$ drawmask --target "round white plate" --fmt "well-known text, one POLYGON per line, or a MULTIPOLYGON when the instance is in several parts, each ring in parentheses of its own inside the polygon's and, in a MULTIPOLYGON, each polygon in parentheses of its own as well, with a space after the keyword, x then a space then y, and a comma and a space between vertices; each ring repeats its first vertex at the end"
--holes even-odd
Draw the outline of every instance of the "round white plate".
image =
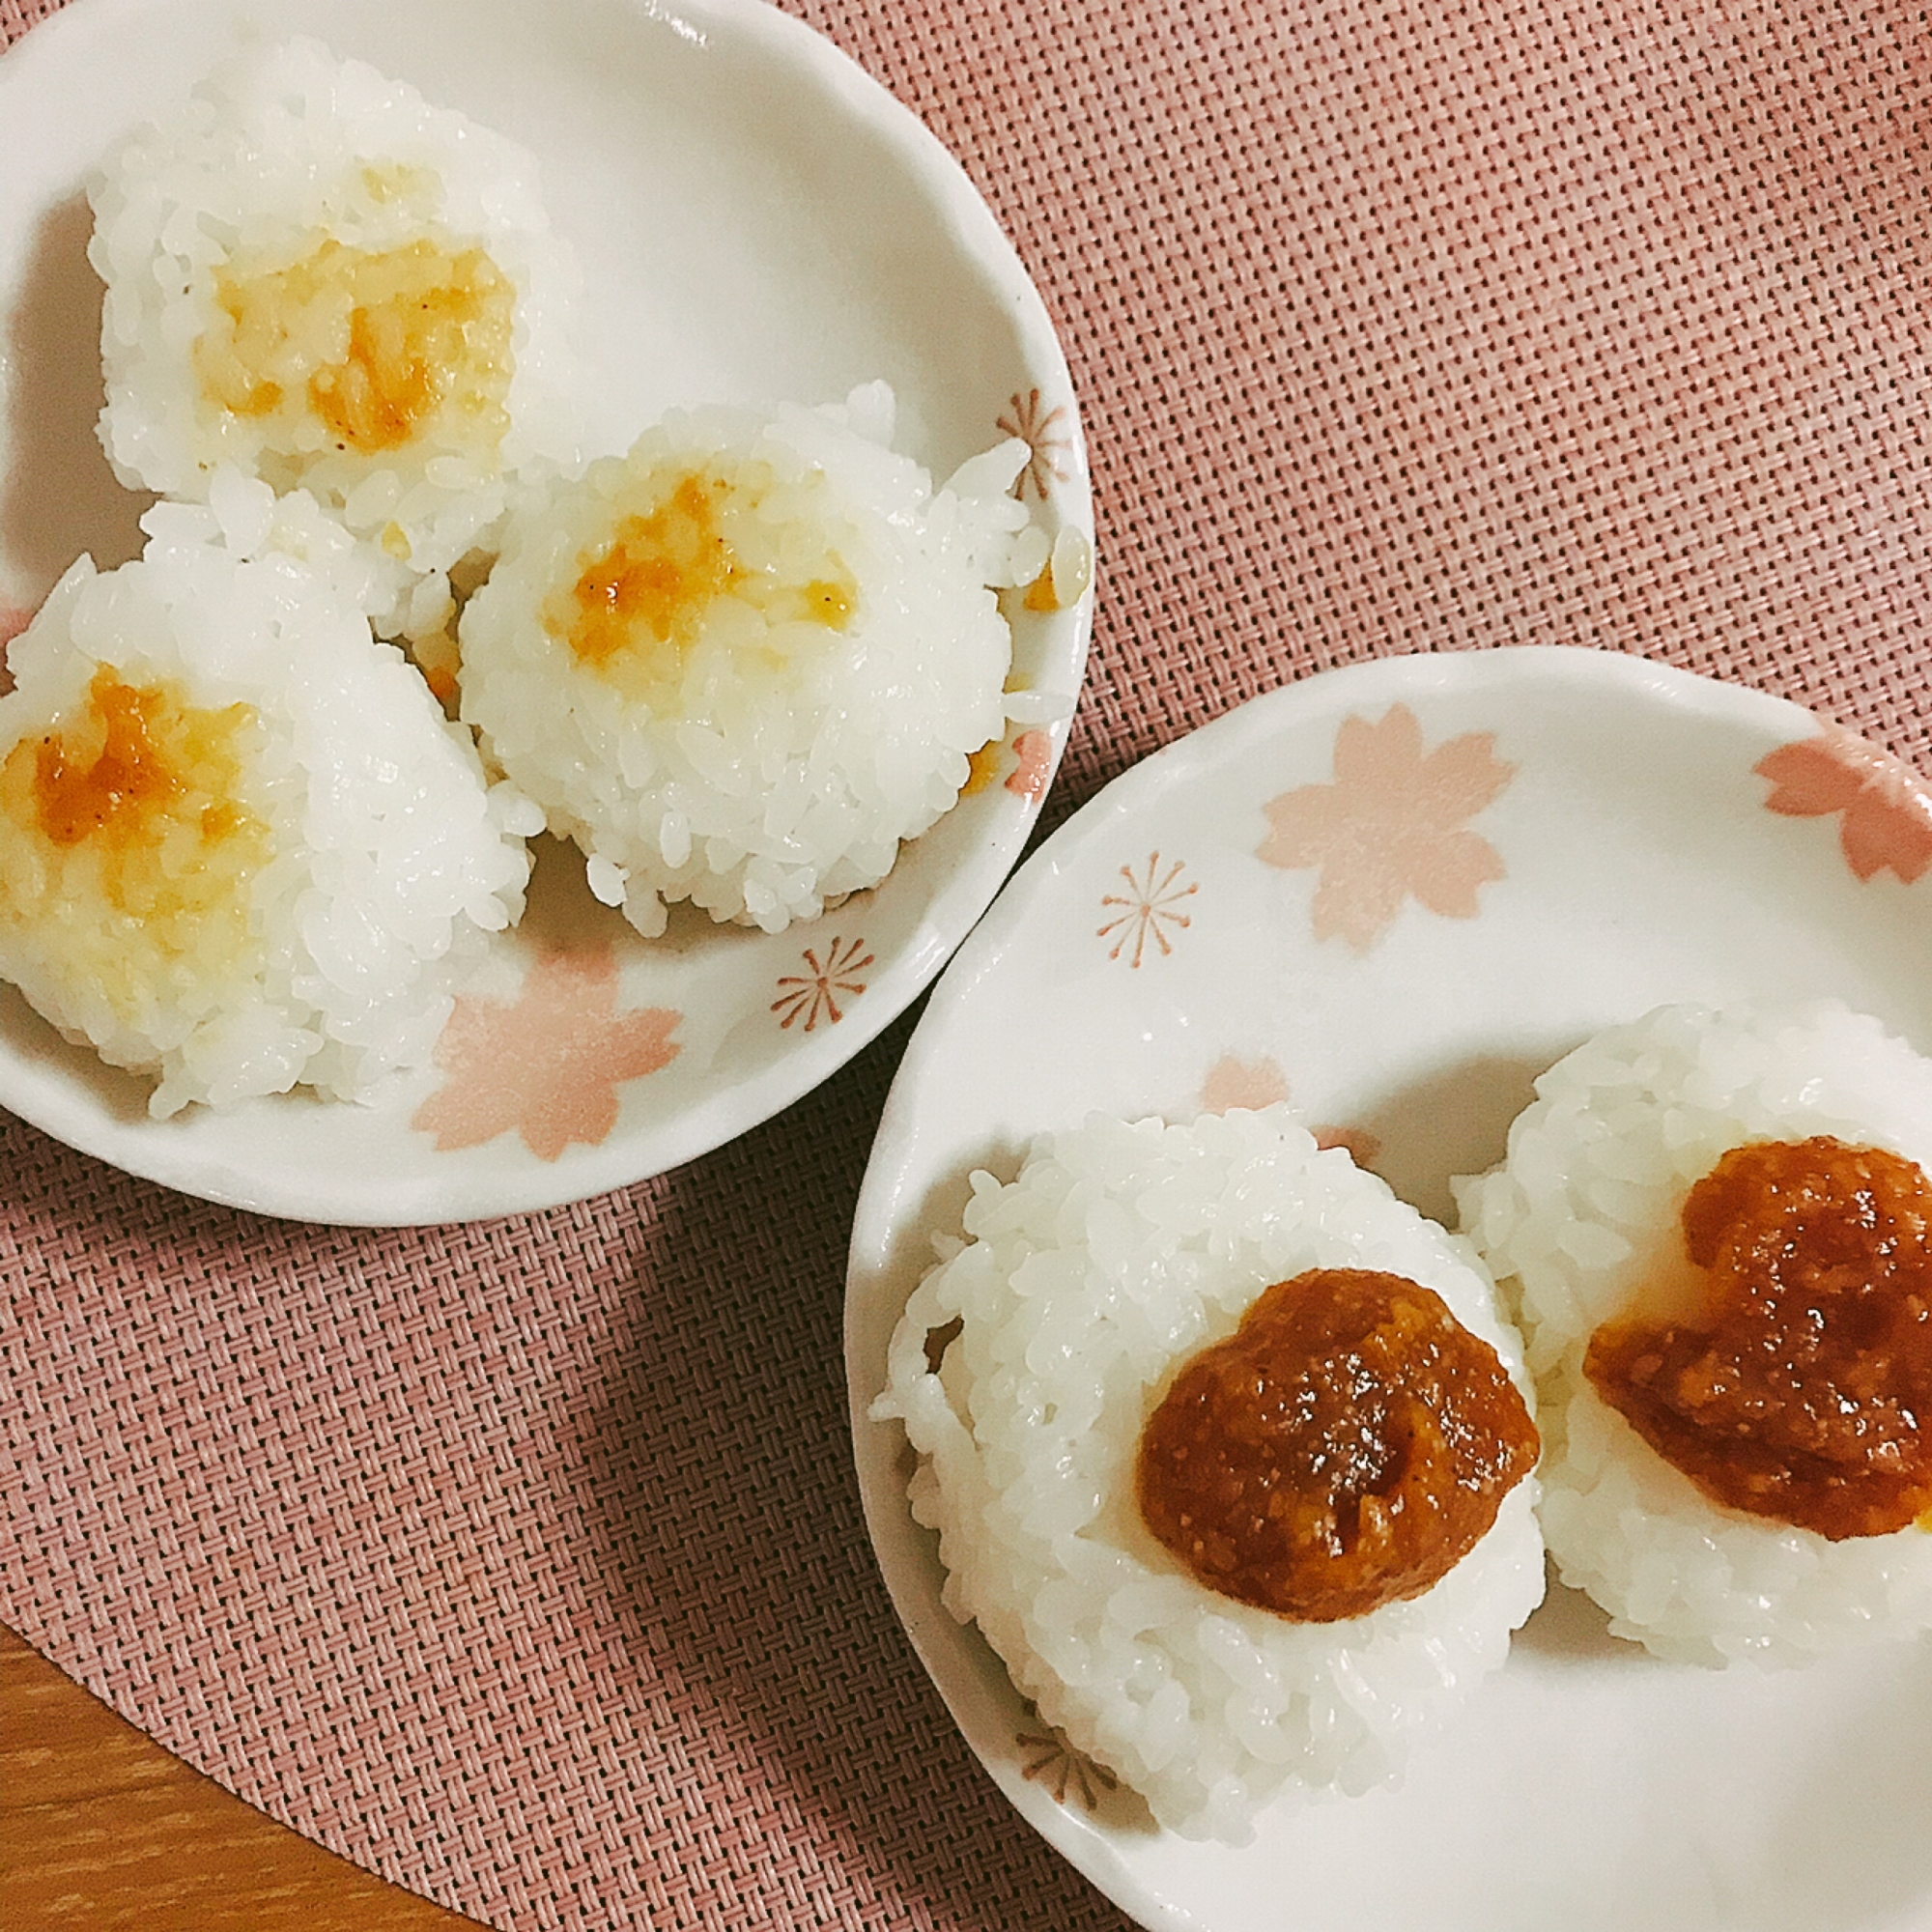
MULTIPOLYGON (((884 376, 900 398, 898 444, 942 477, 966 457, 1016 432, 1035 449, 1018 487, 1044 528, 1092 530, 1084 447, 1065 363, 1025 270, 962 172, 919 122, 817 34, 756 0, 78 0, 0 59, 0 637, 12 632, 83 549, 104 568, 137 553, 142 499, 118 488, 95 441, 100 290, 85 259, 87 173, 120 135, 183 94, 241 43, 306 31, 518 140, 535 155, 554 225, 573 242, 586 283, 580 345, 596 380, 598 439, 616 450, 673 404, 839 401, 855 384, 884 376)), ((1013 611, 1016 678, 1061 700, 1058 718, 985 753, 972 793, 872 892, 776 938, 679 918, 667 941, 648 947, 588 898, 566 851, 541 855, 531 913, 472 987, 469 1023, 495 1049, 403 1080, 373 1108, 289 1098, 155 1123, 144 1114, 147 1087, 65 1045, 10 989, 0 990, 0 1103, 72 1145, 186 1192, 272 1213, 333 1222, 399 1224, 476 1218, 570 1201, 661 1172, 751 1128, 830 1076, 923 989, 995 893, 1019 852, 1060 754, 1085 668, 1091 599, 1066 611, 1013 611), (573 1016, 554 1055, 540 1046, 553 1009, 573 1016)))
POLYGON ((1932 1048, 1932 793, 1901 766, 1790 703, 1633 659, 1576 649, 1524 649, 1379 660, 1260 697, 1132 769, 1062 828, 1018 873, 940 980, 896 1075, 858 1208, 848 1287, 846 1347, 856 1454, 869 1528, 898 1612, 965 1735, 1015 1806, 1099 1887, 1148 1926, 1223 1932, 1869 1932, 1932 1924, 1932 1650, 1919 1642, 1777 1675, 1668 1666, 1608 1636, 1601 1614, 1559 1587, 1520 1635, 1508 1662, 1390 1792, 1272 1808, 1250 1848, 1203 1847, 1155 1831, 1132 1796, 1105 1788, 1021 1702, 990 1649, 942 1609, 936 1542, 909 1517, 903 1431, 867 1421, 891 1332, 941 1230, 955 1230, 976 1166, 1009 1179, 1032 1138, 1098 1111, 1175 1118, 1286 1096, 1427 1212, 1449 1214, 1448 1177, 1492 1163, 1535 1074, 1593 1031, 1668 1002, 1835 995, 1932 1048))

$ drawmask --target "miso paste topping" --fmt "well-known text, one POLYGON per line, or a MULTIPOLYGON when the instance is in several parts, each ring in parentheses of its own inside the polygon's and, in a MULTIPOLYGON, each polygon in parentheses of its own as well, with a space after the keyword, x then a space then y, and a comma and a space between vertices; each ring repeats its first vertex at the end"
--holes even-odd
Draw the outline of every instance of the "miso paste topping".
POLYGON ((731 676, 756 676, 762 658, 773 675, 784 675, 799 625, 807 635, 843 631, 857 609, 857 579, 833 548, 833 535, 798 511, 819 492, 810 482, 786 484, 782 509, 773 512, 773 478, 754 463, 715 474, 661 465, 630 483, 608 540, 580 554, 575 581, 546 605, 545 624, 580 660, 628 695, 671 710, 695 645, 708 633, 727 656, 731 676))
POLYGON ((1900 1530, 1932 1506, 1932 1182, 1916 1163, 1884 1150, 1821 1137, 1732 1149, 1690 1192, 1681 1214, 1687 1255, 1701 1274, 1705 1304, 1694 1321, 1607 1323, 1592 1336, 1583 1366, 1592 1384, 1657 1451, 1719 1503, 1839 1540, 1900 1530))
POLYGON ((281 267, 232 262, 215 278, 215 320, 195 344, 196 368, 207 397, 235 415, 268 422, 272 448, 293 459, 332 448, 375 456, 422 439, 472 453, 495 453, 508 425, 505 404, 512 373, 513 287, 481 247, 422 239, 374 253, 327 239, 305 257, 281 267))
POLYGON ((1395 1274, 1320 1268, 1269 1288, 1250 1308, 1236 1332, 1185 1363, 1142 1433, 1137 1468, 1138 1500, 1149 1529, 1208 1588, 1300 1621, 1332 1622, 1421 1594, 1447 1574, 1492 1526, 1505 1494, 1534 1467, 1541 1444, 1525 1405, 1492 1347, 1463 1326, 1435 1293, 1395 1274))
POLYGON ((165 686, 131 686, 104 665, 93 674, 84 698, 42 735, 17 741, 0 763, 0 923, 34 926, 68 974, 93 983, 125 1015, 140 1010, 143 987, 164 975, 175 988, 253 969, 256 947, 247 923, 246 885, 271 855, 269 829, 238 797, 245 740, 255 722, 250 706, 200 709, 165 686))

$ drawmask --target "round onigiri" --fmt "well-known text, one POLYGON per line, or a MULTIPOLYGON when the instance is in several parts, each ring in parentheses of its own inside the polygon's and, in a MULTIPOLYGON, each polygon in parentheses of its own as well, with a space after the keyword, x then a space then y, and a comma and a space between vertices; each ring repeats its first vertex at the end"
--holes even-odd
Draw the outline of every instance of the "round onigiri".
POLYGON ((94 188, 90 260, 106 285, 100 335, 106 392, 99 436, 123 482, 180 499, 203 500, 222 469, 310 494, 388 567, 384 635, 395 635, 447 600, 422 588, 475 548, 503 510, 513 480, 577 455, 562 339, 576 273, 536 198, 532 158, 500 136, 310 40, 236 60, 201 86, 167 122, 139 128, 111 156, 94 188))
POLYGON ((334 1098, 361 1098, 390 1069, 426 1060, 450 1009, 453 977, 522 910, 532 812, 507 786, 491 793, 469 737, 445 721, 414 668, 371 635, 365 606, 375 590, 357 548, 299 492, 276 502, 266 485, 232 482, 212 506, 157 505, 143 520, 150 538, 141 559, 101 575, 82 556, 7 652, 15 688, 0 700, 0 974, 70 1039, 91 1044, 108 1064, 158 1077, 150 1112, 163 1118, 195 1101, 220 1106, 304 1083, 334 1098))
POLYGON ((1688 1192, 1734 1148, 1823 1136, 1897 1152, 1932 1170, 1932 1065, 1869 1018, 1825 1003, 1802 1009, 1669 1007, 1598 1036, 1544 1073, 1496 1170, 1455 1183, 1462 1226, 1485 1256, 1520 1324, 1538 1389, 1546 1538, 1561 1577, 1610 1612, 1612 1630, 1665 1658, 1716 1665, 1741 1660, 1786 1663, 1932 1626, 1932 1535, 1920 1527, 1835 1540, 1717 1501, 1662 1455, 1597 1390, 1584 1372, 1585 1351, 1601 1325, 1659 1308, 1658 1298, 1703 1294, 1686 1255, 1681 1216, 1688 1192))
POLYGON ((1006 695, 1012 644, 993 588, 1028 581, 1045 562, 1047 543, 1008 491, 1027 456, 1016 440, 973 460, 937 491, 920 466, 892 450, 893 393, 880 383, 853 392, 842 408, 784 408, 769 418, 722 408, 677 414, 506 525, 499 561, 463 611, 460 634, 461 716, 477 727, 485 753, 584 852, 590 889, 648 938, 665 930, 668 904, 688 899, 714 917, 775 931, 887 876, 902 841, 919 837, 956 802, 975 752, 1003 733, 1009 716, 1042 717, 1039 694, 1006 695))
POLYGON ((1334 1149, 1322 1151, 1281 1106, 1177 1126, 1094 1118, 1038 1145, 1010 1185, 976 1173, 965 1236, 915 1290, 890 1347, 887 1383, 870 1414, 901 1421, 920 1459, 909 1490, 915 1518, 939 1532, 947 1608, 980 1627, 1018 1688, 1073 1745, 1144 1796, 1158 1823, 1187 1836, 1247 1841, 1258 1807, 1295 1786, 1361 1791, 1393 1776, 1410 1743, 1438 1724, 1502 1659, 1545 1589, 1534 1475, 1517 1482, 1477 1544, 1428 1591, 1340 1621, 1297 1622, 1209 1590, 1154 1537, 1140 1517, 1133 1471, 1142 1429, 1176 1368, 1232 1332, 1267 1287, 1314 1268, 1380 1269, 1433 1289, 1527 1393, 1518 1344, 1473 1254, 1334 1149))

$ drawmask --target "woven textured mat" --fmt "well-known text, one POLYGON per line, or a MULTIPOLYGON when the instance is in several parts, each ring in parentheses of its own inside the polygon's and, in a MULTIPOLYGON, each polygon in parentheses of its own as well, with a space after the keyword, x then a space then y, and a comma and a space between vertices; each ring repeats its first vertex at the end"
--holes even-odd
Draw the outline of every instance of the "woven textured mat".
MULTIPOLYGON (((1916 7, 1512 0, 812 0, 801 10, 928 121, 983 188, 1037 280, 1066 342, 1092 441, 1103 578, 1092 675, 1049 821, 1146 753, 1262 688, 1383 651, 1559 642, 1641 652, 1800 698, 1921 763, 1927 749, 1928 69, 1916 7)), ((6 1492, 0 1615, 139 1725, 247 1799, 368 1867, 497 1925, 1118 1927, 1122 1919, 1021 1826, 979 1773, 898 1632, 865 1541, 846 1438, 838 1340, 843 1244, 902 1023, 823 1090, 746 1139, 664 1179, 568 1209, 474 1227, 391 1234, 297 1228, 194 1204, 115 1174, 0 1116, 0 1447, 6 1492)), ((49 8, 0 0, 0 37, 15 38, 49 8)))

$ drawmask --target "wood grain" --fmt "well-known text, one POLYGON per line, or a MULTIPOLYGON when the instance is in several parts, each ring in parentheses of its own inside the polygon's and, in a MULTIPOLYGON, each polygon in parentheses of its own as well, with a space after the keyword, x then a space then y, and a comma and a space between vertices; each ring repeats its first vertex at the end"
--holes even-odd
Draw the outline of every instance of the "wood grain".
POLYGON ((68 1678, 13 1633, 0 1625, 0 1924, 12 1932, 71 1927, 71 1932, 271 1932, 298 1926, 311 1932, 473 1932, 474 1923, 380 1880, 266 1817, 166 1751, 68 1678))

